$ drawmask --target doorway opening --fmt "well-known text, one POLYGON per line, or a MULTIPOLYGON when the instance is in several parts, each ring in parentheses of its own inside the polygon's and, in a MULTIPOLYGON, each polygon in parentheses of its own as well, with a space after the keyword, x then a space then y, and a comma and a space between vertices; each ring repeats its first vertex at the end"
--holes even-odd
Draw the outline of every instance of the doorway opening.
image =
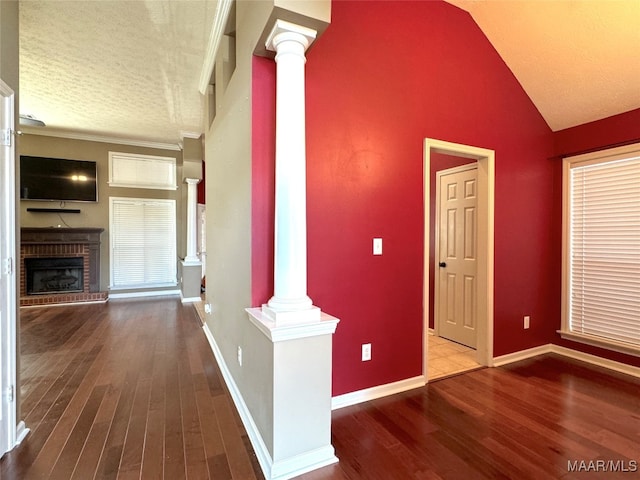
MULTIPOLYGON (((493 262, 494 234, 494 188, 495 154, 492 150, 426 138, 424 145, 424 201, 425 209, 424 280, 423 303, 424 307, 423 324, 423 374, 427 381, 432 379, 434 371, 429 375, 429 343, 433 351, 463 353, 469 358, 468 369, 492 365, 493 357, 493 300, 494 278, 493 262), (457 157, 458 165, 474 163, 477 171, 477 179, 473 185, 477 199, 474 227, 476 268, 475 279, 467 282, 467 295, 471 295, 472 311, 467 312, 467 318, 473 318, 475 349, 458 343, 447 344, 448 340, 438 336, 439 332, 435 308, 435 280, 454 277, 439 274, 440 269, 446 268, 446 262, 440 259, 435 247, 438 242, 435 236, 436 229, 433 220, 435 216, 436 198, 435 180, 438 156, 457 157)), ((456 373, 466 368, 456 368, 456 373)), ((465 343, 469 344, 470 339, 466 338, 465 343)), ((461 365, 466 363, 458 360, 461 365)))

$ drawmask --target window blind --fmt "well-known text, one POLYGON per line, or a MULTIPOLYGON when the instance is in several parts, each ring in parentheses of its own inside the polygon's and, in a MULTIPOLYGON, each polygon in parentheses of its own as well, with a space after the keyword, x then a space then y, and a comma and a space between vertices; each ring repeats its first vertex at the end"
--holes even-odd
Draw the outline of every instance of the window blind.
POLYGON ((162 200, 119 198, 110 198, 111 288, 141 288, 176 285, 177 270, 176 261, 176 209, 175 200, 162 200))
POLYGON ((176 159, 172 157, 164 157, 125 153, 109 152, 109 186, 114 187, 145 188, 154 189, 176 190, 176 159))
POLYGON ((620 342, 640 348, 640 155, 631 158, 579 163, 570 165, 569 236, 569 327, 571 332, 599 337, 609 341, 620 342))

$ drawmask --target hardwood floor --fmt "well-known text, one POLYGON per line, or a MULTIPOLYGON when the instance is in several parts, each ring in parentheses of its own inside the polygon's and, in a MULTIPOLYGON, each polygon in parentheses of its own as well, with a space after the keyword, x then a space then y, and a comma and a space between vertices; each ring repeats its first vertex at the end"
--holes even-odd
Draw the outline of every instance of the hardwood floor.
POLYGON ((477 370, 431 383, 423 388, 334 411, 332 425, 333 441, 340 463, 302 476, 304 480, 348 479, 560 479, 627 479, 640 477, 640 380, 553 355, 546 355, 503 367, 477 370), (598 460, 604 461, 607 469, 618 468, 617 472, 605 471, 596 464, 598 460), (569 471, 569 462, 578 467, 583 460, 583 471, 569 471))
POLYGON ((70 479, 110 478, 181 479, 259 479, 263 477, 248 438, 229 396, 193 306, 183 305, 177 299, 155 299, 27 309, 21 309, 21 415, 31 432, 19 447, 4 456, 0 464, 1 479, 28 479, 33 478, 70 479))
MULTIPOLYGON (((22 417, 32 430, 22 444, 0 460, 0 479, 132 479, 263 479, 253 451, 200 326, 195 309, 174 299, 154 299, 21 310, 21 367, 22 417)), ((332 417, 333 444, 340 463, 300 476, 300 480, 415 479, 627 479, 640 477, 640 380, 549 354, 499 368, 477 370, 429 383, 426 387, 334 411, 332 417), (603 472, 602 468, 618 468, 618 472, 603 472)))

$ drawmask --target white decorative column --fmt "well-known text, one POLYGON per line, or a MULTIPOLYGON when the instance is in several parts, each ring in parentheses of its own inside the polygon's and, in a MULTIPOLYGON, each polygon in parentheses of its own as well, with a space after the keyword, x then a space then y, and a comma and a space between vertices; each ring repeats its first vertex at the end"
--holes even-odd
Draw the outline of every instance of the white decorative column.
POLYGON ((186 241, 187 253, 184 261, 186 265, 193 264, 200 264, 200 260, 197 254, 197 184, 201 181, 198 179, 187 178, 185 181, 188 185, 187 196, 187 237, 186 241))
POLYGON ((202 264, 197 255, 197 185, 200 181, 199 179, 185 178, 188 187, 187 192, 187 236, 186 241, 187 252, 185 258, 180 262, 179 266, 181 294, 182 302, 193 302, 202 301, 200 296, 201 290, 202 264))
POLYGON ((320 320, 320 310, 313 306, 307 293, 306 184, 305 101, 305 52, 316 36, 317 31, 281 20, 277 21, 266 43, 268 49, 276 52, 275 60, 277 65, 276 108, 275 227, 274 278, 274 295, 263 308, 264 313, 276 323, 314 321, 320 320))
POLYGON ((314 30, 277 19, 266 43, 267 49, 275 51, 277 65, 276 136, 274 296, 261 308, 247 308, 249 321, 257 328, 246 331, 245 342, 250 339, 254 348, 244 354, 242 367, 245 384, 253 387, 246 399, 247 413, 243 420, 266 478, 272 480, 291 478, 338 461, 331 441, 332 338, 339 320, 315 307, 307 294, 305 107, 304 69, 306 50, 317 34, 314 30))

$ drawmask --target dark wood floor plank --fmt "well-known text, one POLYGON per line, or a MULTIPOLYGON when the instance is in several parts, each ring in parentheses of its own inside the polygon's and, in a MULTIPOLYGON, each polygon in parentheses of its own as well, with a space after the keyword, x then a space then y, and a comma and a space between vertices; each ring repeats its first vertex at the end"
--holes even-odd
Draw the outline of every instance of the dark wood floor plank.
POLYGON ((195 347, 193 338, 188 333, 187 329, 181 328, 183 339, 180 346, 183 350, 178 363, 180 387, 179 386, 182 414, 182 425, 185 453, 185 463, 187 478, 194 479, 205 479, 209 477, 198 409, 195 395, 192 364, 189 353, 195 347))
MULTIPOLYGON (((165 435, 164 439, 165 449, 165 455, 164 470, 166 478, 186 478, 184 446, 184 437, 182 427, 182 412, 179 391, 180 386, 178 362, 171 362, 167 365, 166 372, 166 387, 168 392, 173 392, 165 397, 165 435)), ((166 347, 168 355, 175 358, 181 350, 180 345, 181 338, 176 336, 167 339, 166 347)))
POLYGON ((166 335, 164 329, 157 329, 156 342, 153 360, 151 387, 147 417, 144 448, 142 462, 141 479, 163 478, 164 464, 164 430, 166 391, 166 383, 165 372, 167 363, 166 346, 166 335))
POLYGON ((71 478, 85 443, 106 390, 106 386, 99 386, 93 390, 77 420, 69 437, 56 462, 50 477, 52 479, 66 480, 71 478))
MULTIPOLYGON (((21 318, 26 346, 21 371, 28 426, 33 429, 21 445, 0 459, 0 479, 184 479, 201 478, 243 480, 263 478, 252 448, 192 307, 168 297, 133 301, 111 301, 104 305, 52 307, 28 310, 21 318)), ((301 480, 422 479, 578 479, 601 478, 592 472, 568 472, 568 462, 595 460, 629 462, 639 460, 640 428, 640 380, 554 355, 545 355, 498 368, 484 369, 434 382, 425 387, 334 411, 332 415, 332 443, 341 462, 300 476, 301 480)), ((609 472, 606 480, 633 478, 633 473, 609 472)))
POLYGON ((235 409, 229 396, 218 395, 213 400, 215 410, 224 445, 228 463, 233 478, 239 478, 251 480, 256 478, 252 467, 251 466, 250 454, 246 451, 242 438, 244 431, 239 429, 234 418, 235 409))

